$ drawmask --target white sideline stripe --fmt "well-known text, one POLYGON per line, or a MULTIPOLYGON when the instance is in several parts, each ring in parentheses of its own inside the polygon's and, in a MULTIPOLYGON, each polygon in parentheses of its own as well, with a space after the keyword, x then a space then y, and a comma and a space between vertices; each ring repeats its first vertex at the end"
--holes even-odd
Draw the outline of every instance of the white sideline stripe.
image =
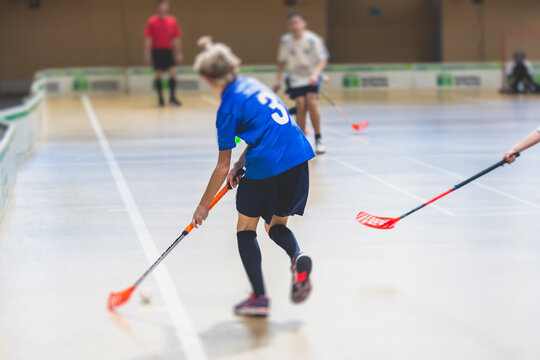
MULTIPOLYGON (((90 101, 87 95, 82 95, 81 99, 111 173, 122 199, 144 252, 149 262, 152 263, 158 258, 159 254, 151 235, 144 221, 126 181, 120 169, 113 153, 100 125, 99 121, 93 109, 90 101)), ((191 322, 180 298, 176 291, 170 275, 164 264, 160 264, 154 271, 155 276, 158 286, 170 315, 171 315, 171 320, 175 328, 175 332, 182 345, 187 359, 194 360, 205 360, 207 357, 201 342, 191 322)))
MULTIPOLYGON (((540 208, 540 204, 527 200, 521 198, 507 193, 496 189, 490 186, 474 181, 473 184, 487 190, 508 198, 536 208, 540 208)), ((458 179, 462 180, 466 179, 466 178, 458 174, 430 164, 410 157, 405 158, 410 161, 426 167, 452 176, 458 179)))
MULTIPOLYGON (((421 201, 425 202, 426 200, 402 188, 379 177, 367 171, 357 167, 338 158, 333 157, 329 157, 329 159, 333 160, 353 170, 369 177, 397 191, 403 193, 421 201)), ((430 206, 437 209, 442 212, 450 216, 456 216, 456 214, 439 206, 431 204, 430 206)))
POLYGON ((464 100, 468 100, 472 102, 487 104, 502 107, 506 107, 511 104, 497 100, 493 99, 484 99, 472 96, 463 95, 454 93, 452 96, 456 98, 464 100))
POLYGON ((220 102, 206 95, 204 95, 203 94, 202 99, 213 105, 220 105, 220 102))
POLYGON ((350 132, 348 133, 344 131, 338 130, 334 128, 330 125, 328 125, 328 124, 324 126, 323 131, 329 131, 339 135, 345 136, 349 137, 348 136, 354 135, 354 134, 350 132))

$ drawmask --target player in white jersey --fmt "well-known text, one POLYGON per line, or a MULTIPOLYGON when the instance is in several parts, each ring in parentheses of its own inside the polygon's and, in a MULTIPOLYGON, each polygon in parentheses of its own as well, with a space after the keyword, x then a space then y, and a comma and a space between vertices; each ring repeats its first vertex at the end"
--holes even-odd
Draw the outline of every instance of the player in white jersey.
POLYGON ((292 100, 296 100, 297 116, 296 120, 302 131, 306 132, 306 119, 308 112, 315 132, 316 153, 321 154, 326 151, 322 140, 320 115, 317 105, 318 92, 322 72, 327 64, 328 52, 321 38, 314 33, 306 29, 307 25, 304 15, 299 12, 292 12, 287 19, 290 32, 282 36, 279 47, 278 56, 278 68, 274 88, 276 92, 280 89, 285 67, 287 67, 289 72, 287 79, 288 85, 287 92, 292 100))

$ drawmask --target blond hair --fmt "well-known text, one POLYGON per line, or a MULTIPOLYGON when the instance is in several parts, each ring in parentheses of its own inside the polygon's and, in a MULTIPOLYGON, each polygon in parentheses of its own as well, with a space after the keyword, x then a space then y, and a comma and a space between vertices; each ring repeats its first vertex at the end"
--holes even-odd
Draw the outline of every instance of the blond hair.
POLYGON ((204 49, 202 52, 197 55, 194 65, 194 69, 202 75, 209 77, 217 83, 224 85, 233 81, 238 74, 238 68, 241 63, 241 61, 231 50, 228 46, 222 43, 213 43, 211 36, 203 36, 198 40, 197 44, 204 49))

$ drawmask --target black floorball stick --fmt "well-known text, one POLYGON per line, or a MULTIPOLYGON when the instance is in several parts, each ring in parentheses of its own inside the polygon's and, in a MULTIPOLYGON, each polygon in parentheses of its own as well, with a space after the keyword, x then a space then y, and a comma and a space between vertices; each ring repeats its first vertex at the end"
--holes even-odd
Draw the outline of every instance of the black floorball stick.
MULTIPOLYGON (((378 217, 361 211, 357 216, 357 221, 364 225, 379 229, 392 229, 398 221, 408 216, 443 197, 460 188, 489 173, 494 170, 506 164, 508 160, 504 159, 473 176, 456 185, 452 188, 439 195, 423 204, 422 204, 408 212, 396 218, 382 217, 378 217)), ((513 155, 518 158, 521 154, 518 152, 513 155)))
MULTIPOLYGON (((150 267, 139 278, 133 285, 126 289, 118 292, 113 292, 109 294, 107 305, 109 310, 112 311, 116 308, 126 303, 139 285, 165 258, 193 229, 194 226, 191 222, 182 232, 181 234, 150 267)), ((226 184, 213 199, 209 206, 209 210, 213 208, 216 203, 221 200, 226 193, 233 188, 228 184, 226 184)), ((237 174, 237 176, 241 176, 245 173, 242 168, 237 174)))

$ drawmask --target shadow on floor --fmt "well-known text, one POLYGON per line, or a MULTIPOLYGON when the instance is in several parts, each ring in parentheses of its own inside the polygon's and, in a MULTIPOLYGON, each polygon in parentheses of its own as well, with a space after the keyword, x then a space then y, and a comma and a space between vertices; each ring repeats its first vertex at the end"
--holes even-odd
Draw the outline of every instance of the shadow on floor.
POLYGON ((227 321, 218 323, 204 332, 199 333, 211 358, 225 356, 238 355, 244 352, 252 352, 255 350, 273 346, 274 340, 280 336, 285 336, 289 338, 287 342, 291 341, 296 342, 295 339, 301 340, 303 337, 301 330, 303 323, 298 320, 291 320, 280 323, 269 319, 260 318, 258 319, 243 318, 237 320, 227 321))

